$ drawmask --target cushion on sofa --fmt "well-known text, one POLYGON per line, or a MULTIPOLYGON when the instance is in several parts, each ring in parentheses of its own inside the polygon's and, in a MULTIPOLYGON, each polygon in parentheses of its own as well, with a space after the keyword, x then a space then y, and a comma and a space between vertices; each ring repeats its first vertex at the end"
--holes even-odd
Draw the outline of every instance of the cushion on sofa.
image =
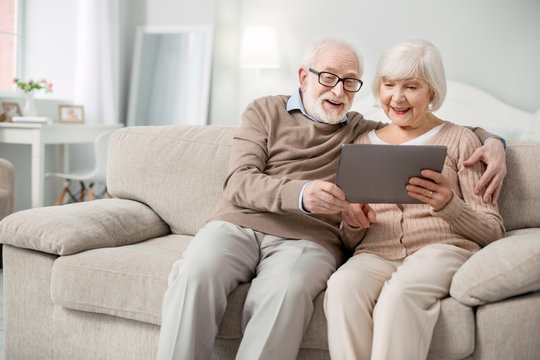
POLYGON ((0 224, 0 242, 22 248, 37 250, 53 254, 67 255, 90 249, 131 244, 144 240, 169 233, 169 227, 148 206, 134 201, 118 199, 102 199, 88 202, 32 209, 17 212, 5 218, 0 224))
POLYGON ((192 236, 172 235, 162 237, 141 242, 133 245, 111 248, 96 249, 58 258, 54 263, 51 282, 51 298, 55 304, 70 309, 101 313, 159 325, 161 321, 161 307, 163 296, 167 288, 167 278, 173 263, 180 258, 182 253, 192 236))
POLYGON ((507 175, 504 181, 499 201, 499 209, 504 221, 505 226, 507 231, 528 228, 540 228, 540 181, 537 181, 540 177, 540 146, 536 143, 525 143, 512 141, 508 143, 507 154, 507 175))
POLYGON ((540 289, 540 228, 538 229, 527 229, 510 232, 508 237, 495 241, 473 255, 455 274, 450 289, 450 295, 460 302, 469 306, 476 306, 505 299, 517 295, 540 289))
MULTIPOLYGON (((475 322, 473 309, 458 302, 452 298, 446 298, 441 301, 441 312, 435 328, 430 349, 430 358, 444 358, 451 354, 452 359, 462 359, 472 354, 475 342, 475 322), (455 331, 458 327, 460 331, 455 331)), ((241 319, 241 313, 246 295, 249 289, 250 284, 242 284, 229 295, 227 307, 221 323, 215 345, 222 351, 233 351, 233 358, 238 345, 237 341, 242 338, 241 319)), ((324 291, 314 300, 314 311, 301 345, 302 349, 323 350, 328 350, 327 329, 326 319, 323 311, 324 291)))
POLYGON ((435 326, 429 352, 428 358, 433 359, 463 359, 472 354, 475 346, 475 318, 473 309, 460 303, 452 297, 447 297, 441 300, 441 309, 439 317, 435 326))
POLYGON ((116 165, 108 169, 107 184, 109 192, 116 197, 140 201, 151 207, 171 228, 171 233, 193 235, 204 225, 205 220, 209 218, 216 204, 222 198, 222 189, 228 167, 230 149, 233 135, 236 131, 235 127, 202 126, 143 126, 122 128, 111 136, 109 148, 109 162, 116 165))
POLYGON ((5 216, 10 214, 11 212, 11 199, 13 195, 8 191, 0 188, 0 219, 4 218, 5 216))
POLYGON ((536 360, 540 359, 540 347, 538 336, 540 332, 540 292, 532 293, 481 306, 476 310, 476 324, 477 332, 474 359, 497 359, 536 360))

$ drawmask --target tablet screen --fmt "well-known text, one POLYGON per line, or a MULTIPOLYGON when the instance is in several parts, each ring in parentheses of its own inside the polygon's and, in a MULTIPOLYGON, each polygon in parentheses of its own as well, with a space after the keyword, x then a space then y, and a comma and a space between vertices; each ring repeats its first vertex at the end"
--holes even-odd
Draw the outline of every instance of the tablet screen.
POLYGON ((441 172, 443 167, 447 148, 443 146, 419 145, 391 145, 369 144, 344 144, 342 146, 340 162, 336 179, 336 183, 345 193, 348 201, 352 203, 394 203, 398 204, 417 203, 423 203, 408 195, 405 187, 410 177, 421 177, 420 173, 423 168, 441 172))

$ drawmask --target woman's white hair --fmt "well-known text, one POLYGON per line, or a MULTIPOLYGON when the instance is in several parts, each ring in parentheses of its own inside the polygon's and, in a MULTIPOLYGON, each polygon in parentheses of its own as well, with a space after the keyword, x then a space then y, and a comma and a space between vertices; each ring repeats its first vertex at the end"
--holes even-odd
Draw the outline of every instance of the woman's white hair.
POLYGON ((307 70, 310 68, 315 61, 321 51, 330 48, 337 47, 341 47, 349 50, 350 52, 355 58, 358 64, 358 76, 360 79, 363 74, 363 63, 361 55, 353 45, 347 42, 341 40, 329 38, 328 39, 324 39, 314 42, 306 51, 304 55, 301 63, 301 67, 307 70))
POLYGON ((392 46, 386 50, 380 59, 377 67, 376 74, 372 87, 373 94, 377 103, 380 104, 379 94, 381 82, 384 78, 388 80, 400 80, 414 78, 419 78, 428 83, 432 93, 429 110, 434 112, 441 107, 445 97, 447 89, 445 72, 441 55, 437 48, 432 44, 425 40, 408 40, 392 46))

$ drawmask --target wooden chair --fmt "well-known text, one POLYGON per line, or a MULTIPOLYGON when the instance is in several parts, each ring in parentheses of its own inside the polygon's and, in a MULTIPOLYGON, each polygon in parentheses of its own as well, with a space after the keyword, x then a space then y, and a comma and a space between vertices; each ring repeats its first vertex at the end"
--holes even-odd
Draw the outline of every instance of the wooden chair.
MULTIPOLYGON (((65 182, 64 187, 55 205, 63 205, 65 196, 68 195, 71 202, 85 201, 86 195, 89 201, 93 200, 95 196, 93 188, 96 183, 106 184, 107 157, 108 153, 108 140, 114 130, 101 133, 96 137, 94 144, 95 166, 91 169, 86 169, 63 173, 47 173, 46 176, 51 177, 62 178, 65 182), (80 186, 80 193, 73 193, 71 187, 74 182, 78 182, 80 186)), ((97 198, 110 196, 107 192, 105 187, 102 193, 96 195, 97 198)))

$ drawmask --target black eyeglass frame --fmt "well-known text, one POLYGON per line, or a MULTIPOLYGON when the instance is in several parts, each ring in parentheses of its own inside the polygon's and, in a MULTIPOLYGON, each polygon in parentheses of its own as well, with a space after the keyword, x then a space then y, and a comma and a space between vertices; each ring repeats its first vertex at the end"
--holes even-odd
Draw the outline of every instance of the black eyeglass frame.
POLYGON ((340 82, 344 83, 343 84, 343 89, 348 92, 357 92, 361 89, 363 85, 363 81, 359 79, 353 78, 341 78, 335 74, 328 72, 324 71, 320 72, 315 70, 311 68, 308 68, 309 72, 316 74, 318 76, 318 80, 319 84, 320 84, 327 87, 335 87, 340 82), (338 79, 337 80, 334 85, 330 86, 330 85, 323 84, 321 81, 321 74, 328 74, 336 77, 338 79), (345 81, 348 80, 353 80, 358 81, 360 85, 358 89, 356 90, 347 90, 345 87, 345 81))

